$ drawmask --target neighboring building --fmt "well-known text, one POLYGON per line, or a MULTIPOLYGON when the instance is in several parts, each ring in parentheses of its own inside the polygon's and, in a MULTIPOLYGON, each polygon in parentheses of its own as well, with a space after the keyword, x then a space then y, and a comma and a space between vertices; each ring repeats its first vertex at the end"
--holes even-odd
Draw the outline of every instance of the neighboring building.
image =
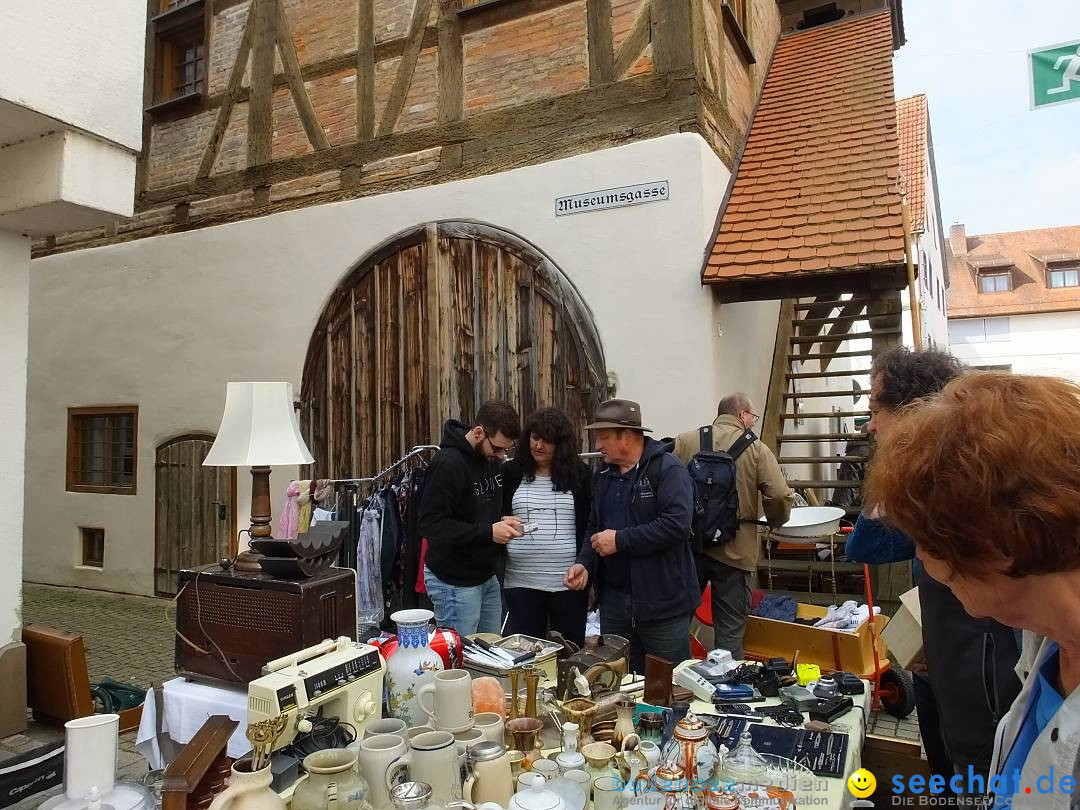
POLYGON ((949 260, 952 283, 949 293, 949 330, 951 351, 972 367, 1064 376, 1080 382, 1080 226, 1041 229, 967 236, 964 224, 952 224, 949 233, 949 260))
MULTIPOLYGON (((927 99, 924 94, 897 100, 897 126, 900 160, 900 177, 908 200, 911 236, 915 244, 914 254, 918 276, 917 296, 920 306, 923 347, 946 347, 948 343, 947 311, 947 294, 949 283, 935 163, 927 99)), ((903 319, 905 345, 914 346, 910 316, 903 319)), ((906 291, 902 298, 905 311, 910 305, 906 291)))
MULTIPOLYGON (((0 414, 5 428, 0 436, 0 545, 3 559, 0 580, 0 737, 25 728, 25 652, 21 642, 21 593, 24 539, 29 547, 36 536, 32 528, 24 532, 24 483, 27 465, 27 363, 31 273, 31 237, 107 224, 132 213, 137 151, 141 148, 143 52, 139 42, 146 24, 141 9, 129 3, 74 4, 60 0, 38 0, 0 6, 0 212, 0 376, 0 414)), ((82 316, 78 301, 66 309, 40 313, 40 318, 57 322, 82 316)), ((67 563, 80 540, 76 526, 63 527, 67 563)), ((81 367, 75 374, 92 377, 94 370, 81 367)), ((55 405, 62 414, 65 404, 62 395, 55 405)))
MULTIPOLYGON (((135 218, 116 227, 60 235, 37 242, 32 295, 28 515, 36 542, 25 549, 28 579, 150 594, 174 589, 176 569, 227 555, 248 512, 249 477, 210 472, 199 464, 220 421, 226 381, 248 379, 291 380, 298 390, 300 423, 317 461, 304 476, 363 477, 386 466, 412 445, 431 442, 445 416, 469 416, 484 397, 507 396, 524 412, 543 404, 558 404, 580 425, 612 393, 640 400, 650 425, 666 435, 711 420, 718 398, 734 388, 768 399, 781 298, 833 290, 850 293, 865 281, 896 317, 904 275, 891 59, 903 36, 898 1, 841 0, 827 13, 814 1, 546 0, 542 3, 372 0, 190 0, 151 16, 150 64, 174 66, 147 85, 147 132, 135 218), (793 133, 827 113, 862 143, 876 192, 866 206, 846 204, 800 224, 810 256, 836 256, 796 274, 805 291, 763 285, 741 291, 700 276, 702 258, 731 227, 718 216, 755 162, 754 143, 783 142, 799 109, 793 133), (137 424, 136 470, 131 481, 84 482, 66 429, 69 408, 105 405, 104 430, 129 418, 137 424), (85 525, 105 527, 105 563, 91 574, 74 562, 73 532, 85 525), (761 95, 764 82, 783 88, 793 75, 803 90, 774 110, 761 95), (867 74, 875 87, 853 116, 842 112, 867 74), (78 306, 82 319, 49 317, 78 306)), ((803 205, 827 209, 836 184, 858 186, 833 129, 807 138, 806 149, 826 155, 827 183, 807 185, 803 205)), ((272 476, 276 514, 295 468, 272 476)), ((770 259, 747 252, 740 266, 770 259)))

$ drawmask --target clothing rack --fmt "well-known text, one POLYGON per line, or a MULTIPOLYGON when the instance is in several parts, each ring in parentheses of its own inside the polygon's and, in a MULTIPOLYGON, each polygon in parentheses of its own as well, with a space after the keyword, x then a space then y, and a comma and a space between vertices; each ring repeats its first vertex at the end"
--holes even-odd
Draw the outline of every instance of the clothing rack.
MULTIPOLYGON (((383 470, 371 477, 332 479, 323 479, 328 483, 333 484, 336 491, 345 493, 345 506, 347 510, 349 525, 349 537, 353 539, 356 535, 357 508, 359 504, 359 494, 361 487, 368 487, 372 490, 376 489, 378 483, 392 475, 410 462, 418 459, 426 463, 425 455, 439 449, 439 445, 417 445, 410 449, 408 453, 383 470)), ((343 543, 339 553, 339 566, 356 569, 356 546, 352 543, 343 543)))

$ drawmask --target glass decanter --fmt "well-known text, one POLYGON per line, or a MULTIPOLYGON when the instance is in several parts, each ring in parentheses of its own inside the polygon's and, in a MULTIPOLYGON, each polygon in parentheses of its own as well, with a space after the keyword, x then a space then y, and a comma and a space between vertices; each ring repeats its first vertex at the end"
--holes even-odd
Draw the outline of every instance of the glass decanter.
POLYGON ((722 781, 728 784, 761 786, 770 784, 769 764, 753 747, 751 734, 748 728, 743 731, 738 745, 724 757, 719 773, 722 781))

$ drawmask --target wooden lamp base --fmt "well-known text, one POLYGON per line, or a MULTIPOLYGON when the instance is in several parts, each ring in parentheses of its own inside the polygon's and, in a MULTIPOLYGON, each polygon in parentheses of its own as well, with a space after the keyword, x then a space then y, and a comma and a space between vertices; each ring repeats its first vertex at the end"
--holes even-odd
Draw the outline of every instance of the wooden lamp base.
MULTIPOLYGON (((271 527, 270 467, 266 466, 251 467, 252 482, 251 497, 251 525, 248 533, 251 539, 271 538, 272 534, 271 527)), ((237 556, 234 570, 240 573, 260 573, 262 569, 258 561, 262 554, 248 547, 237 556)))

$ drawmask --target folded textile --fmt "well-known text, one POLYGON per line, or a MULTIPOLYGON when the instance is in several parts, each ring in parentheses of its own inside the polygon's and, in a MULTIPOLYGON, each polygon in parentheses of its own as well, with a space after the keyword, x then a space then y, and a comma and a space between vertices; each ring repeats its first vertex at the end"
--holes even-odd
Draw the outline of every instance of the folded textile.
POLYGON ((750 614, 755 616, 789 622, 794 621, 797 613, 797 603, 790 597, 775 596, 766 594, 757 606, 753 607, 750 614))
MULTIPOLYGON (((829 607, 826 616, 813 623, 815 627, 848 631, 854 631, 869 618, 869 611, 867 605, 859 605, 851 599, 838 606, 834 605, 829 607)), ((875 615, 880 614, 880 607, 874 606, 875 615)))

